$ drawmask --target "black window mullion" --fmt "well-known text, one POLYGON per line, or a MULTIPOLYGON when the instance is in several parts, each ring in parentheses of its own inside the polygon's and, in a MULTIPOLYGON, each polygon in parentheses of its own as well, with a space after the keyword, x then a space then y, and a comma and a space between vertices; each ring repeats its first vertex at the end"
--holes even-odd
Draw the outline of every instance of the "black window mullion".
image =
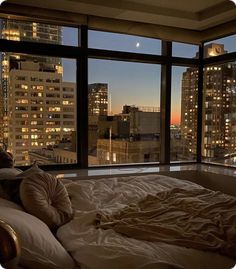
POLYGON ((80 167, 86 169, 88 166, 88 31, 87 26, 81 26, 80 31, 81 36, 80 40, 81 50, 81 57, 77 61, 77 159, 80 167))
POLYGON ((171 61, 172 47, 172 43, 170 42, 163 41, 162 44, 162 54, 166 56, 167 56, 167 60, 165 64, 162 64, 161 71, 161 104, 160 109, 161 113, 160 118, 160 163, 163 164, 169 164, 170 162, 170 121, 171 99, 171 61))

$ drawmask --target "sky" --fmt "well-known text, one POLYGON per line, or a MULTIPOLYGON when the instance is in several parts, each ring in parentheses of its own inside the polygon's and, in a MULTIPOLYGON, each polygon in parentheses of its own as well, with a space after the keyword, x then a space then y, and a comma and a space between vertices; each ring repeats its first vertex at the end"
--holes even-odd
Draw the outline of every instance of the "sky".
MULTIPOLYGON (((152 107, 160 107, 160 89, 161 67, 160 65, 119 61, 89 59, 88 72, 88 79, 89 83, 108 83, 108 87, 109 97, 111 101, 111 113, 121 113, 123 105, 147 106, 152 107)), ((160 40, 135 36, 116 34, 90 30, 88 37, 88 47, 94 48, 132 52, 161 55, 161 42, 160 40)), ((171 124, 180 124, 181 100, 181 84, 182 74, 188 67, 173 67, 172 72, 172 87, 171 124)), ((194 57, 198 49, 198 46, 184 44, 173 42, 173 55, 183 57, 190 58, 194 57)), ((76 75, 76 60, 64 59, 63 64, 64 72, 63 77, 65 81, 75 81, 76 75)), ((78 35, 76 29, 65 27, 63 29, 63 44, 76 46, 78 42, 78 35)))

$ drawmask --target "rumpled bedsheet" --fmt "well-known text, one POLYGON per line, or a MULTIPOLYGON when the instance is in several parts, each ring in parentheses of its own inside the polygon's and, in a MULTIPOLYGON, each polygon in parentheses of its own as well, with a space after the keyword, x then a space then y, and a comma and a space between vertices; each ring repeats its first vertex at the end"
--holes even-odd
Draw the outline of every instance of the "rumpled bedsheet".
POLYGON ((111 214, 107 214, 103 212, 98 213, 96 219, 96 224, 97 228, 107 229, 111 228, 117 232, 132 238, 150 241, 156 241, 192 248, 217 252, 232 258, 236 258, 236 199, 228 195, 206 189, 198 189, 188 190, 177 188, 160 192, 155 195, 149 195, 138 203, 134 203, 115 213, 111 214))

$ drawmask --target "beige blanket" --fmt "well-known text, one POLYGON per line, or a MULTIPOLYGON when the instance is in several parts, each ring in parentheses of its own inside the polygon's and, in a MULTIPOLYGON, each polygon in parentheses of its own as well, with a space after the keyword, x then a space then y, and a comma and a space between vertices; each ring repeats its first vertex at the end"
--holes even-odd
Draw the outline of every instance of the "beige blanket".
POLYGON ((133 238, 151 241, 158 241, 203 250, 216 251, 220 253, 231 257, 236 258, 236 198, 217 192, 211 191, 207 189, 196 189, 189 191, 176 188, 169 191, 165 191, 158 193, 154 196, 149 195, 143 200, 136 204, 132 204, 113 215, 107 215, 103 213, 98 213, 96 222, 98 228, 108 229, 111 228, 117 232, 133 238))

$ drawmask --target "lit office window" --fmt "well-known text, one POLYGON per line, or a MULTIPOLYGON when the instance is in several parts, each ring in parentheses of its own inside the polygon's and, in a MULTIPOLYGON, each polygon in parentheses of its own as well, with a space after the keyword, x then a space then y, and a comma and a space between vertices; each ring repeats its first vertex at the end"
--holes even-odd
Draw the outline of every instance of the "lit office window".
POLYGON ((151 64, 124 62, 117 61, 89 59, 89 83, 88 87, 89 147, 89 153, 88 158, 89 166, 98 165, 120 164, 131 163, 158 162, 160 154, 160 66, 151 64))
POLYGON ((198 68, 190 67, 181 67, 174 66, 172 69, 172 77, 171 100, 171 119, 170 134, 171 138, 170 151, 170 159, 172 162, 177 161, 191 161, 196 160, 197 138, 197 117, 198 105, 197 107, 198 99, 198 68))

